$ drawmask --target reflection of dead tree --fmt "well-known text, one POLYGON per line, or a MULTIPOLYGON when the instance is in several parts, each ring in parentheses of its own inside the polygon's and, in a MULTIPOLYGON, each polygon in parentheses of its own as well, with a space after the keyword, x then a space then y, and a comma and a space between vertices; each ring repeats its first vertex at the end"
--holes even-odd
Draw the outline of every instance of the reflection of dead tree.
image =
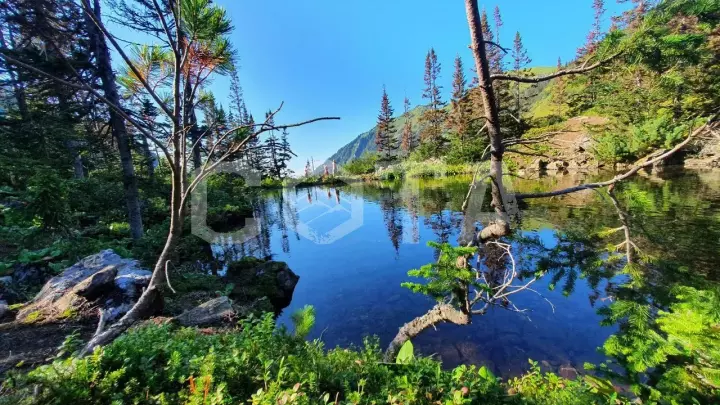
POLYGON ((614 186, 611 185, 607 191, 611 201, 616 210, 622 226, 613 230, 614 232, 623 231, 625 240, 616 246, 617 251, 624 247, 626 251, 626 259, 628 264, 632 264, 634 260, 633 256, 634 250, 638 250, 637 247, 631 239, 629 220, 629 215, 623 210, 614 194, 614 186))

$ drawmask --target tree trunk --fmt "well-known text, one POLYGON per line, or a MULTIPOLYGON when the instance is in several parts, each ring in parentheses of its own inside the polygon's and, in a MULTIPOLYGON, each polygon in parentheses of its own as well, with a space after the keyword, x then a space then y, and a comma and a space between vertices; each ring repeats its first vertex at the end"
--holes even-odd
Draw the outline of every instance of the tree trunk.
POLYGON ((155 162, 155 157, 152 152, 147 138, 142 136, 142 143, 143 153, 145 156, 146 165, 149 178, 152 179, 154 178, 155 162))
MULTIPOLYGON (((113 136, 117 141, 121 162, 122 173, 128 217, 132 237, 136 240, 141 238, 143 234, 143 227, 137 180, 133 166, 131 150, 125 120, 110 107, 109 114, 113 136)), ((119 106, 121 104, 116 85, 116 77, 111 65, 109 50, 104 36, 88 17, 88 24, 91 40, 91 46, 97 58, 97 67, 105 97, 111 102, 119 106)), ((99 0, 94 0, 94 15, 101 22, 101 17, 99 0)))
POLYGON ((389 362, 394 361, 400 349, 405 342, 416 337, 426 329, 438 323, 452 323, 458 325, 467 325, 471 324, 472 316, 461 311, 448 304, 438 304, 425 314, 416 318, 402 326, 395 337, 390 344, 385 353, 385 360, 389 362))
POLYGON ((488 60, 480 22, 477 0, 465 0, 466 11, 471 37, 471 47, 479 82, 478 87, 482 97, 484 112, 490 144, 491 163, 490 167, 492 205, 499 217, 498 222, 508 222, 504 206, 504 195, 502 162, 504 150, 502 139, 497 101, 491 79, 488 60))
MULTIPOLYGON (((25 90, 22 79, 20 76, 20 72, 12 65, 8 63, 5 63, 5 67, 8 73, 13 90, 13 94, 16 100, 16 103, 22 120, 26 122, 29 118, 29 112, 27 104, 25 90)), ((2 30, 0 30, 0 46, 7 49, 10 48, 15 49, 15 44, 12 27, 8 26, 9 40, 9 44, 7 43, 2 30)))
MULTIPOLYGON (((170 228, 164 247, 155 265, 149 284, 133 307, 119 320, 107 329, 96 334, 88 343, 82 352, 81 356, 91 353, 96 347, 108 344, 137 322, 150 316, 157 301, 163 299, 163 293, 167 283, 165 269, 171 253, 182 236, 183 222, 183 210, 181 204, 182 196, 181 173, 177 169, 172 175, 171 217, 170 228)), ((179 157, 179 153, 175 153, 175 157, 179 157)))

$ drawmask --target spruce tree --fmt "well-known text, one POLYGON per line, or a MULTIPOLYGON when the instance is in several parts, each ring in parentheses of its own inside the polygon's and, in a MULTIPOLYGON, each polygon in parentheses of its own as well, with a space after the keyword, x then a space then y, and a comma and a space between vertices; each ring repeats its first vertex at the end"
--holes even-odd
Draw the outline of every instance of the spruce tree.
POLYGON ((402 135, 401 148, 406 155, 407 155, 413 150, 414 146, 414 136, 412 128, 412 122, 410 112, 410 108, 411 104, 409 99, 405 96, 404 103, 404 112, 403 116, 405 121, 403 127, 402 135))
POLYGON ((441 65, 437 60, 437 55, 432 47, 426 55, 424 80, 425 86, 422 97, 429 100, 428 108, 422 115, 421 120, 424 126, 421 132, 421 143, 429 146, 431 152, 438 153, 443 145, 442 133, 442 129, 445 119, 445 113, 443 109, 445 105, 441 98, 440 90, 442 87, 438 85, 438 81, 441 69, 441 65))
POLYGON ((604 0, 593 0, 593 10, 594 10, 592 27, 586 38, 586 42, 584 46, 578 49, 577 53, 577 57, 580 58, 594 52, 601 38, 602 30, 602 19, 606 10, 604 0))
MULTIPOLYGON (((522 42, 522 38, 519 32, 517 32, 513 43, 512 55, 513 59, 513 69, 518 75, 531 61, 522 42)), ((520 82, 514 83, 515 91, 515 114, 519 120, 522 114, 520 82)))
POLYGON ((448 127, 454 136, 453 140, 457 143, 458 149, 462 150, 466 141, 466 137, 470 127, 470 121, 472 112, 470 102, 467 96, 466 86, 467 82, 461 57, 457 55, 454 62, 453 87, 450 116, 448 122, 448 127))
POLYGON ((388 97, 385 86, 383 86, 383 92, 377 126, 375 141, 377 148, 381 160, 388 161, 392 159, 397 148, 395 140, 395 130, 392 125, 393 121, 392 116, 394 112, 388 97))

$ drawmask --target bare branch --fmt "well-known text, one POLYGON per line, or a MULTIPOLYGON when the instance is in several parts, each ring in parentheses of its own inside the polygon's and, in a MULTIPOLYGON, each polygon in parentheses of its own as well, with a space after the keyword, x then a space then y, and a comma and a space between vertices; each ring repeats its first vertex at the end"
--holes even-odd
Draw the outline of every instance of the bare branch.
POLYGON ((505 54, 509 53, 509 51, 508 49, 503 47, 497 43, 492 41, 484 40, 483 43, 494 46, 498 48, 504 52, 505 54))
POLYGON ((541 76, 521 76, 510 74, 494 74, 490 76, 490 81, 499 80, 504 80, 525 83, 539 83, 563 76, 585 73, 608 63, 623 53, 619 52, 607 58, 597 62, 589 66, 584 65, 579 68, 573 69, 566 69, 560 70, 552 74, 541 76))

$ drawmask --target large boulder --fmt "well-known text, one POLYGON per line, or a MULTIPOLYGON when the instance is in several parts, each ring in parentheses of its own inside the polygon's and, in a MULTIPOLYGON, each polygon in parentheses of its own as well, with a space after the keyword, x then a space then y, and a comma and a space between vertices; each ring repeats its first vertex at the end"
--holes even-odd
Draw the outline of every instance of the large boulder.
POLYGON ((223 296, 208 301, 192 309, 186 311, 173 319, 173 321, 183 326, 211 326, 221 324, 236 317, 236 313, 232 306, 232 302, 227 296, 223 296))
POLYGON ((229 265, 225 277, 228 282, 235 285, 229 297, 241 302, 252 302, 265 296, 270 302, 277 313, 289 305, 295 288, 299 280, 299 276, 294 273, 285 262, 267 261, 251 258, 246 258, 229 265))
POLYGON ((151 272, 140 267, 137 261, 123 258, 111 250, 105 250, 97 254, 88 256, 49 280, 31 302, 20 310, 16 319, 21 322, 50 321, 80 315, 89 310, 99 308, 105 312, 107 321, 112 321, 129 310, 139 295, 140 291, 149 284, 151 272))

